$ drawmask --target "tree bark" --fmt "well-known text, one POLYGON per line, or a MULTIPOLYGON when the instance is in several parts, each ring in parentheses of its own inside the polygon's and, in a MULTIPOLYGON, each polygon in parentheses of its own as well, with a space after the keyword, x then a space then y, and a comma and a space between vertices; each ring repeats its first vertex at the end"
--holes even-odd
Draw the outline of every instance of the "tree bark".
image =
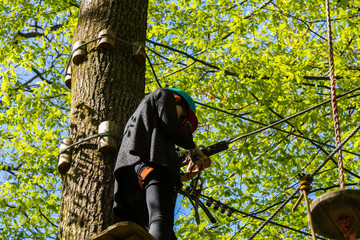
MULTIPOLYGON (((132 55, 132 46, 115 40, 115 50, 98 49, 96 41, 87 45, 85 58, 77 65, 72 64, 72 81, 71 92, 72 96, 69 135, 70 139, 75 142, 98 133, 98 127, 101 122, 109 120, 117 122, 118 128, 117 134, 121 136, 126 122, 144 96, 145 76, 145 66, 136 62, 132 55)), ((72 162, 70 170, 63 177, 63 182, 60 211, 60 221, 57 239, 76 240, 84 239, 105 229, 114 222, 112 213, 113 197, 113 171, 116 159, 117 153, 102 153, 97 150, 98 138, 76 145, 72 152, 72 162)), ((73 44, 79 40, 87 42, 97 37, 101 30, 109 29, 115 32, 116 37, 131 43, 136 42, 145 43, 148 0, 81 0, 78 25, 74 33, 73 44)))

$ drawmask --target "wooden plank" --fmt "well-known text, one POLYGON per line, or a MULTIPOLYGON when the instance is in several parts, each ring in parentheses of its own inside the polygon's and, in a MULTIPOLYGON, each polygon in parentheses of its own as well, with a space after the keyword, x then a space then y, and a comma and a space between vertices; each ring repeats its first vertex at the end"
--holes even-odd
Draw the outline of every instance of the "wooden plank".
POLYGON ((314 200, 310 207, 311 218, 313 222, 314 230, 317 233, 327 238, 334 239, 345 239, 340 229, 339 218, 346 216, 351 218, 351 223, 350 228, 355 232, 357 232, 356 238, 360 238, 360 190, 347 189, 345 190, 339 190, 326 193, 320 196, 314 200))
POLYGON ((153 236, 148 233, 145 229, 138 225, 132 222, 120 222, 113 225, 112 225, 105 230, 87 239, 88 240, 156 240, 153 236))

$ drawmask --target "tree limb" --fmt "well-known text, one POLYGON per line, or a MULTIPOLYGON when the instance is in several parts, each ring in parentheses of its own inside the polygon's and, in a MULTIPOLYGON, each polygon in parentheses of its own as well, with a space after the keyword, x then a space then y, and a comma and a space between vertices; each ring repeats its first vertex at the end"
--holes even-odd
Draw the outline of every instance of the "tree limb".
MULTIPOLYGON (((273 1, 271 0, 269 0, 266 2, 257 9, 252 12, 251 14, 247 15, 244 17, 242 18, 244 19, 248 19, 252 17, 258 12, 264 8, 273 1)), ((232 32, 229 33, 221 39, 223 40, 227 39, 229 37, 234 33, 232 32)))
MULTIPOLYGON (((42 36, 44 36, 44 33, 36 32, 38 31, 32 32, 25 32, 17 31, 13 37, 12 40, 13 43, 17 44, 18 42, 19 41, 15 39, 18 37, 18 36, 26 38, 34 38, 42 36)), ((62 24, 58 24, 51 27, 50 28, 50 32, 55 31, 59 29, 64 25, 62 24)), ((43 29, 42 27, 35 25, 36 29, 43 29)))
MULTIPOLYGON (((219 71, 221 70, 221 68, 213 64, 207 62, 203 60, 197 58, 183 51, 174 48, 167 45, 152 41, 153 40, 146 39, 146 41, 157 46, 159 46, 165 48, 183 55, 186 57, 191 59, 206 66, 219 71)), ((302 76, 302 78, 309 80, 329 80, 329 77, 325 76, 302 76)), ((240 74, 238 73, 225 70, 224 72, 226 77, 227 75, 232 76, 239 77, 240 74)), ((256 79, 259 77, 247 74, 246 74, 245 73, 244 78, 256 79)), ((260 79, 266 79, 264 80, 273 79, 272 77, 264 76, 260 79)), ((337 79, 341 79, 342 77, 337 75, 337 79)))

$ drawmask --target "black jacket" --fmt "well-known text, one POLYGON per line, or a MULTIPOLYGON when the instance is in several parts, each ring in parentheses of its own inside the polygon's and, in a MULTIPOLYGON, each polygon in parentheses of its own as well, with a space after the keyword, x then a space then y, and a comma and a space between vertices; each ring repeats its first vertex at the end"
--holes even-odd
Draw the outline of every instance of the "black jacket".
POLYGON ((148 165, 152 166, 159 165, 168 167, 179 180, 180 175, 179 172, 180 168, 175 149, 175 144, 186 149, 193 149, 195 146, 191 135, 187 134, 183 128, 177 116, 176 107, 174 96, 172 91, 168 89, 158 89, 144 98, 132 116, 128 121, 125 127, 124 133, 120 149, 118 155, 115 168, 115 176, 120 173, 122 168, 133 165, 141 161, 148 165))

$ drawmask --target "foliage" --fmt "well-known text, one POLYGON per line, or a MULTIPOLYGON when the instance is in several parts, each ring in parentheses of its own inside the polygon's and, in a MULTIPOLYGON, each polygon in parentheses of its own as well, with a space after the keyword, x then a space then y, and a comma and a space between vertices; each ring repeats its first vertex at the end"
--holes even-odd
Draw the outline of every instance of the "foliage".
MULTIPOLYGON (((152 0, 149 4, 147 53, 151 62, 147 61, 146 85, 147 93, 159 87, 153 72, 152 67, 162 87, 168 85, 187 90, 198 103, 198 114, 201 124, 195 138, 199 144, 207 145, 249 133, 264 126, 330 99, 330 82, 327 76, 329 69, 325 2, 275 0, 263 1, 202 1, 198 0, 160 1, 152 0)), ((69 92, 63 84, 65 67, 69 58, 71 37, 76 25, 78 8, 74 2, 53 0, 35 1, 4 1, 2 5, 0 44, 3 50, 0 54, 2 73, 0 122, 1 126, 1 158, 0 227, 3 239, 52 239, 56 231, 59 196, 61 180, 56 169, 58 147, 61 139, 67 132, 67 119, 70 107, 69 92)), ((201 174, 205 180, 203 194, 240 211, 267 218, 279 203, 298 186, 297 174, 301 172, 311 173, 325 158, 335 144, 331 106, 327 104, 267 130, 247 137, 231 145, 229 150, 213 157, 212 168, 201 174)), ((359 0, 331 1, 332 26, 337 93, 340 94, 359 86, 359 0)), ((200 209, 201 224, 197 225, 187 200, 183 200, 184 212, 175 223, 179 239, 247 239, 262 222, 235 212, 230 218, 210 208, 217 221, 212 225, 200 209)), ((359 98, 356 92, 338 100, 341 130, 343 138, 359 123, 359 98)), ((273 220, 281 224, 309 232, 305 208, 302 203, 294 214, 290 202, 273 220)), ((333 187, 339 181, 335 165, 330 161, 315 178, 313 185, 314 193, 310 193, 311 200, 323 193, 320 189, 333 187)), ((304 239, 305 235, 269 223, 260 233, 262 239, 304 239)), ((359 169, 358 156, 344 151, 344 166, 351 171, 359 169)), ((343 149, 356 153, 360 142, 357 133, 343 149)), ((358 178, 345 173, 345 183, 356 183, 358 178)))
POLYGON ((63 134, 66 134, 68 113, 70 104, 69 92, 63 84, 64 67, 69 55, 69 41, 75 25, 77 8, 71 7, 67 1, 3 1, 2 5, 0 43, 2 50, 0 54, 1 72, 1 101, 0 122, 1 126, 0 185, 0 207, 1 211, 0 226, 0 239, 47 239, 54 238, 57 228, 61 183, 56 167, 57 161, 58 147, 63 134))

